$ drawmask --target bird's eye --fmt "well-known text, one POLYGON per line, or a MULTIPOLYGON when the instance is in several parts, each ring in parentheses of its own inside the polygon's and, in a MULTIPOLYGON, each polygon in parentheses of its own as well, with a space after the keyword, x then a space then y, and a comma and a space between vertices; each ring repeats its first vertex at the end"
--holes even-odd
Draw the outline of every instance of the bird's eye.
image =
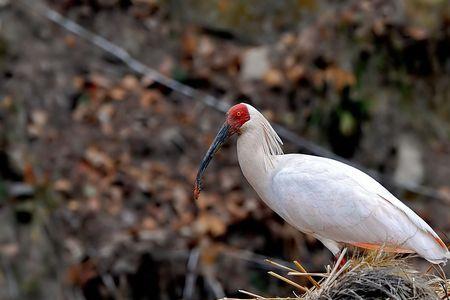
POLYGON ((241 116, 241 112, 239 111, 236 113, 237 117, 240 117, 241 116))

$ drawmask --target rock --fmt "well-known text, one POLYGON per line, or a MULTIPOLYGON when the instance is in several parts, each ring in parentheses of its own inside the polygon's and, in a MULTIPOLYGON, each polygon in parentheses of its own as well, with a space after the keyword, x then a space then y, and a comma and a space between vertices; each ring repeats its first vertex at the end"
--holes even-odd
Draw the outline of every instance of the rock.
POLYGON ((397 165, 395 170, 394 177, 395 181, 401 183, 409 185, 414 185, 418 184, 423 181, 424 175, 424 168, 422 158, 422 153, 419 141, 411 135, 403 135, 399 137, 398 146, 398 152, 397 165))
POLYGON ((245 52, 242 61, 242 65, 241 76, 243 80, 261 80, 268 71, 269 71, 270 67, 268 55, 268 49, 265 47, 257 47, 250 49, 245 52))

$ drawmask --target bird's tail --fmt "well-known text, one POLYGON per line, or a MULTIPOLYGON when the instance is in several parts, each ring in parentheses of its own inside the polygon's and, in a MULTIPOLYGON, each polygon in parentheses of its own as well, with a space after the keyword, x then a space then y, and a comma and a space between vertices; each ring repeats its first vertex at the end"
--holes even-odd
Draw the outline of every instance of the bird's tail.
POLYGON ((432 233, 423 231, 413 237, 408 243, 410 247, 416 251, 419 255, 423 257, 430 262, 436 264, 445 264, 450 258, 450 253, 447 247, 438 236, 432 233))

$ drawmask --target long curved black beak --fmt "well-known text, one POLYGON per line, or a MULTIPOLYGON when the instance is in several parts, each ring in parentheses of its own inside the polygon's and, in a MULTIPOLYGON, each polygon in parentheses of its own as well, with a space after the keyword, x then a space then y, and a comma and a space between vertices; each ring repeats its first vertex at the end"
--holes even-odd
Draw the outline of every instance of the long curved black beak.
POLYGON ((207 152, 203 158, 198 171, 195 183, 194 192, 194 199, 198 199, 200 192, 202 188, 202 180, 203 174, 215 154, 221 147, 231 135, 230 134, 230 126, 226 121, 220 129, 211 145, 207 152))

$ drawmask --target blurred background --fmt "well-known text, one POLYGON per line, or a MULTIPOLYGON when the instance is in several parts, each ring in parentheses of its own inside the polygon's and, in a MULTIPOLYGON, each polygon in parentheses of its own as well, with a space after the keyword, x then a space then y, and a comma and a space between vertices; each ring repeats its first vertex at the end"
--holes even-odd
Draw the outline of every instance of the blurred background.
MULTIPOLYGON (((260 109, 281 130, 285 152, 299 152, 343 158, 371 173, 430 224, 448 245, 450 235, 450 5, 448 0, 372 1, 158 0, 0 0, 0 299, 212 299, 239 296, 238 288, 264 295, 292 296, 291 289, 265 273, 274 268, 263 261, 266 256, 281 261, 300 260, 309 271, 320 271, 333 260, 330 253, 316 240, 289 227, 260 201, 238 168, 234 141, 227 144, 208 168, 204 182, 205 190, 196 203, 191 195, 198 164, 224 118, 223 109, 242 100, 260 109)), ((417 268, 429 267, 423 260, 417 260, 417 268)))

